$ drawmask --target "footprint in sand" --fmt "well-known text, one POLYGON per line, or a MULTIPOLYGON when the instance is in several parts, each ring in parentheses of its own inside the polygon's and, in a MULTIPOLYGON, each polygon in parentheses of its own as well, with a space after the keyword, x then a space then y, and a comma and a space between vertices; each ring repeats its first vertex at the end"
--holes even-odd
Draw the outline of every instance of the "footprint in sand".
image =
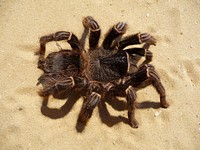
POLYGON ((180 62, 176 64, 178 65, 173 65, 168 68, 168 71, 161 68, 159 69, 159 73, 162 77, 162 80, 167 83, 172 87, 170 88, 175 88, 176 83, 177 85, 177 81, 180 82, 191 83, 192 85, 196 85, 200 83, 200 59, 192 60, 186 59, 184 59, 180 62))
POLYGON ((184 66, 187 74, 190 79, 193 84, 198 84, 200 81, 200 59, 196 59, 196 60, 192 62, 193 61, 188 60, 184 60, 183 63, 184 66))
POLYGON ((159 71, 159 73, 162 77, 163 82, 165 82, 169 84, 172 89, 174 89, 176 84, 177 80, 181 82, 183 81, 189 83, 193 84, 191 85, 196 85, 200 83, 200 59, 191 60, 187 59, 182 60, 182 63, 178 63, 180 64, 176 66, 171 66, 168 71, 160 68, 159 71))
POLYGON ((171 67, 170 70, 170 71, 165 70, 161 68, 158 69, 158 72, 161 77, 161 81, 165 84, 169 84, 167 85, 171 87, 169 88, 173 90, 175 88, 176 84, 176 82, 177 78, 181 79, 181 75, 179 75, 178 71, 175 67, 171 67))

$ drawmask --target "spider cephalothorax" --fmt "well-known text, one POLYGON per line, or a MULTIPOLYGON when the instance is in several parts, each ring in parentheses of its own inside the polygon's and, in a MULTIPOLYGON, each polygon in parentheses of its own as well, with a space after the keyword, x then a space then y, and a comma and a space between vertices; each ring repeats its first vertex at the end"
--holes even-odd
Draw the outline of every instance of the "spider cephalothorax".
POLYGON ((85 28, 84 33, 80 41, 72 32, 60 31, 40 38, 40 46, 38 68, 42 69, 44 72, 38 80, 38 84, 41 83, 43 87, 39 94, 46 99, 51 95, 62 93, 71 90, 77 90, 86 91, 85 95, 86 95, 78 120, 84 123, 91 117, 93 110, 99 103, 106 93, 112 93, 113 96, 123 95, 126 97, 128 104, 128 115, 131 126, 136 128, 139 125, 135 119, 134 114, 136 95, 135 91, 146 83, 145 86, 152 84, 160 95, 161 106, 165 108, 169 106, 165 98, 166 97, 165 90, 161 83, 159 78, 152 65, 148 64, 151 60, 152 54, 148 49, 150 45, 155 45, 156 41, 154 37, 147 33, 138 33, 122 38, 122 35, 126 32, 127 24, 122 22, 118 23, 112 27, 103 40, 102 45, 98 46, 101 31, 97 22, 92 17, 88 16, 83 19, 83 24, 85 28), (69 50, 63 50, 51 53, 45 58, 46 43, 53 41, 60 41, 63 40, 67 41, 73 49, 69 50), (85 42, 85 37, 89 32, 89 49, 85 50, 84 46, 85 42), (128 46, 136 44, 141 44, 145 43, 142 48, 134 48, 124 49, 128 46), (137 63, 141 56, 145 56, 146 60, 141 65, 137 66, 137 63))

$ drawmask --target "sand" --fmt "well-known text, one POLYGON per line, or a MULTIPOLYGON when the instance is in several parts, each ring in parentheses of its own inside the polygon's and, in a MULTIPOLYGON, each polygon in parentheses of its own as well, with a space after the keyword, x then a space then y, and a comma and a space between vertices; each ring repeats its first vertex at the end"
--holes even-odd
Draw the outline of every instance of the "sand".
MULTIPOLYGON (((146 0, 138 2, 118 0, 114 1, 105 1, 107 0, 95 1, 85 0, 81 1, 75 0, 71 1, 59 0, 54 1, 42 0, 19 1, 15 0, 0 0, 0 66, 1 70, 0 79, 0 150, 15 150, 22 149, 39 150, 54 149, 58 150, 67 149, 134 149, 138 150, 142 149, 177 150, 189 150, 200 149, 200 65, 200 2, 197 0, 184 0, 180 1, 172 0, 146 0), (167 91, 167 98, 170 104, 169 109, 163 109, 159 107, 159 97, 154 88, 149 87, 137 92, 138 96, 138 102, 142 105, 136 112, 136 117, 139 123, 139 129, 132 129, 127 123, 127 113, 125 105, 125 100, 117 101, 110 104, 106 103, 95 109, 92 117, 82 132, 77 125, 77 119, 83 100, 74 95, 67 100, 59 100, 51 97, 48 104, 48 107, 41 109, 42 104, 42 100, 37 93, 41 87, 36 85, 37 79, 42 73, 37 67, 37 58, 34 54, 39 48, 39 37, 51 33, 62 30, 68 31, 72 31, 79 37, 81 36, 83 29, 81 21, 83 16, 92 15, 99 23, 102 29, 102 33, 105 33, 111 26, 119 21, 127 22, 129 26, 126 35, 141 32, 148 32, 155 36, 158 40, 157 46, 150 48, 154 55, 152 63, 156 68, 167 91)), ((58 47, 53 42, 48 49, 58 50, 58 47)))

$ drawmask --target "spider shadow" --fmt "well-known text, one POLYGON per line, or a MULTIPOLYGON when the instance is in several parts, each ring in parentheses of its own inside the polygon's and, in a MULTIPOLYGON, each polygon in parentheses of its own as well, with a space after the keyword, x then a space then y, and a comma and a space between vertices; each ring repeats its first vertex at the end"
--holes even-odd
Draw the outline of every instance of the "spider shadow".
POLYGON ((77 93, 73 91, 68 92, 64 92, 61 94, 56 93, 52 96, 55 98, 56 98, 60 100, 64 100, 68 99, 67 100, 63 106, 59 108, 50 108, 46 105, 48 105, 48 99, 45 99, 44 97, 41 108, 41 112, 43 115, 53 119, 56 119, 61 118, 67 115, 70 111, 74 105, 80 97, 81 96, 77 93))
POLYGON ((159 102, 145 101, 140 103, 139 104, 138 109, 149 109, 150 108, 157 109, 161 108, 160 102, 159 102))
MULTIPOLYGON (((104 102, 99 105, 99 114, 102 122, 108 126, 109 127, 111 127, 118 123, 122 122, 129 125, 128 114, 127 117, 119 116, 112 116, 109 112, 107 108, 106 103, 108 104, 114 109, 118 111, 126 111, 127 109, 127 105, 126 101, 119 100, 119 98, 115 97, 113 98, 111 98, 104 100, 104 102)), ((143 101, 145 102, 137 103, 137 109, 148 109, 150 108, 157 109, 161 107, 160 104, 160 102, 159 102, 143 101)))
MULTIPOLYGON (((111 115, 107 108, 107 106, 106 104, 110 105, 112 108, 118 111, 126 111, 127 109, 127 105, 126 101, 119 100, 117 97, 112 98, 110 97, 106 97, 106 98, 102 100, 100 104, 98 106, 99 115, 102 123, 106 124, 108 127, 112 127, 117 124, 123 122, 125 124, 129 125, 129 123, 128 114, 127 117, 121 116, 115 116, 111 115)), ((160 108, 160 102, 156 102, 144 101, 145 102, 138 103, 138 109, 147 109, 151 108, 156 109, 160 108)), ((86 124, 79 123, 77 120, 76 128, 77 132, 82 132, 84 129, 86 125, 86 124)))
MULTIPOLYGON (((58 99, 61 100, 67 100, 64 105, 59 108, 49 108, 48 105, 48 99, 45 99, 44 97, 41 108, 41 112, 43 115, 48 117, 52 119, 56 119, 65 117, 70 111, 76 102, 82 97, 84 92, 79 93, 72 90, 73 91, 69 90, 71 91, 67 91, 56 93, 53 94, 53 97, 58 99)), ((107 105, 110 105, 114 110, 121 111, 126 111, 127 109, 127 105, 126 101, 122 100, 118 99, 120 98, 110 96, 106 96, 101 102, 98 106, 98 110, 100 118, 102 123, 106 124, 108 127, 112 127, 117 124, 122 122, 125 124, 129 125, 129 123, 128 116, 124 117, 125 116, 115 116, 111 115, 107 108, 107 105)), ((151 108, 156 109, 160 108, 160 104, 159 102, 155 102, 146 101, 139 103, 138 108, 139 109, 147 109, 151 108)), ((76 128, 77 132, 83 132, 86 126, 86 124, 79 123, 77 119, 76 128)))
MULTIPOLYGON (((101 122, 105 124, 109 127, 111 127, 121 122, 124 122, 125 124, 129 124, 128 121, 128 119, 124 117, 120 116, 115 116, 111 115, 107 108, 106 102, 107 103, 109 102, 105 100, 107 99, 102 99, 100 104, 98 106, 98 110, 101 121, 101 122)), ((110 103, 114 109, 118 109, 116 110, 121 111, 126 110, 125 105, 126 103, 122 101, 118 101, 120 100, 117 101, 112 103, 112 102, 110 103)), ((80 123, 77 120, 76 128, 77 132, 82 132, 85 128, 86 124, 80 123)))

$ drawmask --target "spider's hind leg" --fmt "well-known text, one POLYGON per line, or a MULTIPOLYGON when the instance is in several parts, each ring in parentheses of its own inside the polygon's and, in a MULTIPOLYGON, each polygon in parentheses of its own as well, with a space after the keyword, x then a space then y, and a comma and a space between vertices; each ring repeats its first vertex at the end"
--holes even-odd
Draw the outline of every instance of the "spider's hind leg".
POLYGON ((169 104, 166 99, 166 92, 164 86, 162 84, 159 76, 155 70, 154 66, 149 64, 145 64, 145 65, 140 67, 138 72, 132 76, 132 85, 137 87, 139 88, 143 88, 147 86, 152 84, 153 86, 156 90, 160 96, 160 99, 161 107, 165 108, 169 107, 169 104))
POLYGON ((160 99, 161 107, 165 108, 169 107, 169 104, 166 100, 166 94, 165 89, 160 80, 160 78, 155 70, 155 69, 152 65, 148 64, 147 67, 147 74, 150 78, 152 82, 152 84, 155 88, 156 90, 160 95, 160 99))
MULTIPOLYGON (((106 36, 103 42, 103 48, 107 50, 110 50, 113 45, 113 42, 117 39, 117 43, 120 38, 121 40, 121 36, 125 33, 127 28, 127 24, 122 22, 120 22, 118 23, 111 28, 111 29, 106 36)), ((114 45, 117 45, 116 42, 114 45)))
POLYGON ((128 114, 129 122, 131 126, 131 127, 136 128, 138 128, 138 123, 136 119, 135 120, 135 116, 136 100, 136 93, 135 89, 131 86, 129 86, 126 90, 126 97, 128 105, 128 114))
POLYGON ((96 20, 95 20, 90 16, 88 16, 83 19, 83 24, 85 28, 85 29, 89 29, 90 30, 89 41, 89 46, 90 50, 95 49, 98 45, 99 37, 100 39, 101 30, 96 20))

